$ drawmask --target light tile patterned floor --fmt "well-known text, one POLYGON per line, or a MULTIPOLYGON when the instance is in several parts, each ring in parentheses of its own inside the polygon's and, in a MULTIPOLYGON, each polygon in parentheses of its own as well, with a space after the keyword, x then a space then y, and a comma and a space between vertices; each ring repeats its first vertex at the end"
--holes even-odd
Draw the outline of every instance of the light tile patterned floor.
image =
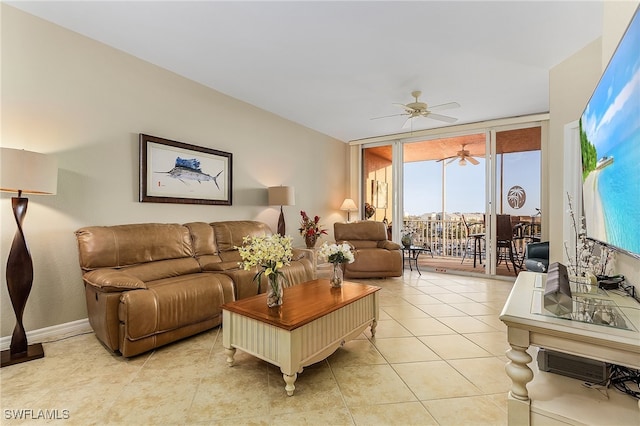
POLYGON ((34 415, 40 410, 56 410, 61 416, 68 412, 68 419, 52 421, 61 424, 208 424, 426 425, 506 425, 506 396, 510 383, 505 373, 506 328, 497 317, 512 287, 512 282, 469 277, 407 271, 403 278, 361 281, 380 286, 381 316, 374 339, 368 331, 335 352, 326 360, 306 368, 297 378, 295 396, 287 398, 279 369, 240 351, 236 352, 234 368, 226 367, 219 328, 131 359, 124 359, 109 352, 90 334, 45 344, 45 359, 0 369, 2 424, 39 424, 44 422, 31 420, 22 422, 7 418, 7 410, 32 410, 34 415))

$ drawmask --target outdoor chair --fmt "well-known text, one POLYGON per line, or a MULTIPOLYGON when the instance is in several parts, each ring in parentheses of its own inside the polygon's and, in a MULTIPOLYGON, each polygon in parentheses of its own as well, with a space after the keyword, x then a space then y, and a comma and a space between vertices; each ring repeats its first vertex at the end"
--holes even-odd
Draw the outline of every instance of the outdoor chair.
POLYGON ((518 275, 518 268, 516 264, 516 260, 514 254, 513 228, 510 215, 497 215, 497 228, 496 243, 498 254, 497 259, 497 263, 504 260, 508 271, 509 269, 509 262, 511 262, 515 274, 518 275))
POLYGON ((467 254, 473 255, 474 263, 474 268, 476 261, 476 255, 479 259, 479 263, 482 264, 482 244, 485 237, 485 233, 472 233, 470 225, 466 221, 464 215, 461 215, 462 222, 466 229, 466 233, 467 237, 465 242, 461 264, 464 263, 467 254))

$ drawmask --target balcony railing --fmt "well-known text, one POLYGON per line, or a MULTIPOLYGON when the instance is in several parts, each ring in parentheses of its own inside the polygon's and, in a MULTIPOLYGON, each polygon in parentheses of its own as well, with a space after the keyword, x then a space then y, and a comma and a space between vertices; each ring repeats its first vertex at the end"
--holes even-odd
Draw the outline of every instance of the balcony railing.
MULTIPOLYGON (((487 232, 483 221, 473 220, 468 220, 469 232, 461 219, 404 219, 404 229, 413 229, 413 244, 430 248, 433 254, 448 257, 463 257, 466 250, 468 257, 473 247, 473 240, 469 240, 469 234, 479 234, 487 232)), ((512 224, 514 228, 514 243, 516 252, 520 257, 524 255, 524 248, 527 242, 539 239, 540 223, 527 217, 511 216, 516 222, 512 224)), ((480 247, 483 252, 485 247, 480 247)))
MULTIPOLYGON (((467 245, 468 243, 468 236, 467 229, 462 221, 458 219, 449 220, 435 219, 422 219, 418 220, 404 220, 405 229, 409 229, 413 230, 413 244, 416 245, 431 248, 433 254, 438 255, 452 257, 462 257, 466 250, 473 249, 467 245)), ((484 223, 480 222, 469 222, 469 233, 473 234, 478 233, 485 233, 485 228, 484 223)))

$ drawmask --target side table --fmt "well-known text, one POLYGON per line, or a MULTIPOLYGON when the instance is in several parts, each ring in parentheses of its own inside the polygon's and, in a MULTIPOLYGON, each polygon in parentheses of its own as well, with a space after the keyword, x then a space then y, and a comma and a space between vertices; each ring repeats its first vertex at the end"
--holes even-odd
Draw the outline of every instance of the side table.
POLYGON ((420 254, 425 252, 429 252, 433 259, 433 253, 430 247, 415 246, 411 245, 411 246, 402 246, 403 258, 403 265, 407 261, 412 272, 414 264, 417 272, 421 275, 418 265, 418 258, 420 254))
POLYGON ((308 250, 312 252, 313 262, 314 278, 325 278, 329 279, 331 275, 332 271, 332 264, 328 262, 324 259, 320 260, 318 256, 319 247, 308 248, 306 247, 299 247, 298 249, 308 250))

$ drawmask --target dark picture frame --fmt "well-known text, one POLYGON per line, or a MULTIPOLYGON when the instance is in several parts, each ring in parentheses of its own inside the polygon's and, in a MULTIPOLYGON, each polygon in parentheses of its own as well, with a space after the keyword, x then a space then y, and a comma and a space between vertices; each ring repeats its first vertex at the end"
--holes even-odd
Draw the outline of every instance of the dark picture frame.
POLYGON ((139 202, 218 205, 232 205, 232 154, 217 150, 166 139, 140 133, 139 139, 140 174, 139 179, 139 202))

